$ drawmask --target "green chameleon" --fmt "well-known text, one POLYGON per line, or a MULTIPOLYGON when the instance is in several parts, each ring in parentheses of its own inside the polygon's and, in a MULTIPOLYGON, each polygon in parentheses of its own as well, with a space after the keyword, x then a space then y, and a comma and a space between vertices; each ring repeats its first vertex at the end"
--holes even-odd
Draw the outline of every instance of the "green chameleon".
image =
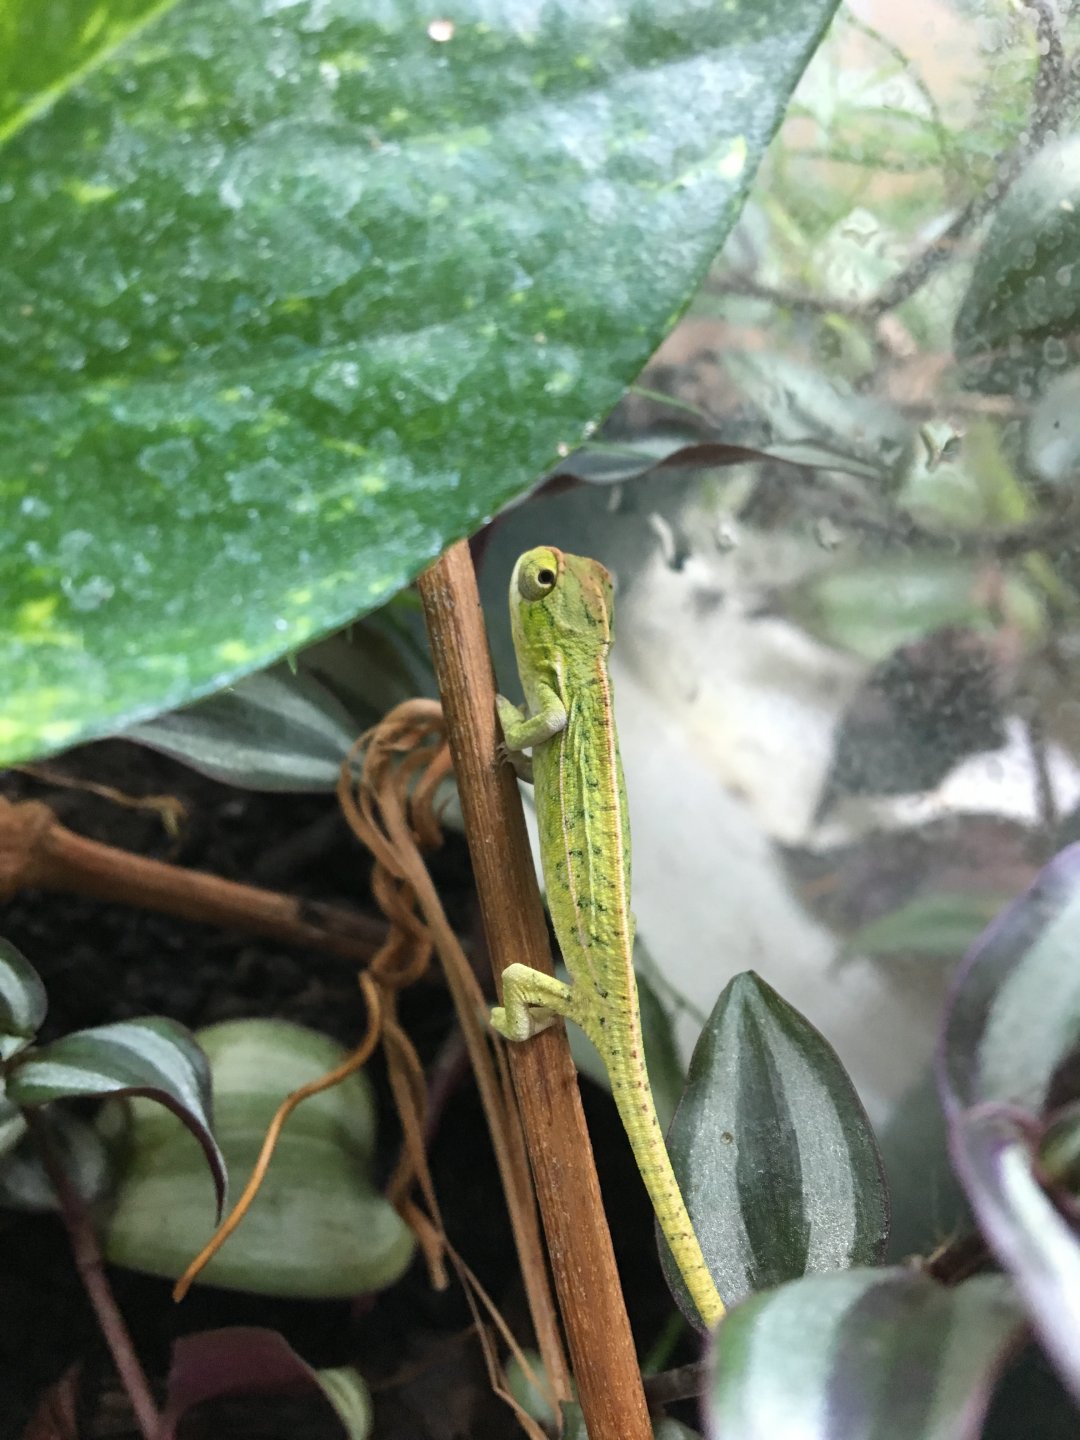
POLYGON ((491 1011, 493 1029, 510 1040, 525 1040, 563 1016, 577 1022, 599 1051, 610 1079, 613 1095, 664 1236, 704 1322, 712 1328, 726 1310, 706 1265, 665 1147, 646 1069, 633 959, 634 921, 630 911, 630 841, 624 784, 606 659, 612 643, 613 591, 609 572, 597 561, 540 546, 519 557, 510 582, 510 605, 514 644, 529 714, 499 695, 498 706, 506 753, 521 777, 534 781, 542 863, 551 917, 573 985, 515 962, 502 975, 504 1005, 491 1011), (521 751, 532 749, 532 765, 521 751))

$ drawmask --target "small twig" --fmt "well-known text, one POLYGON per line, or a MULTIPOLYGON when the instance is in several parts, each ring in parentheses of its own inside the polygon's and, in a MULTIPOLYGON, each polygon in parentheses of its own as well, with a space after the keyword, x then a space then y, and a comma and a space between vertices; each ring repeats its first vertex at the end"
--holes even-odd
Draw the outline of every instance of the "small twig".
POLYGON ((821 297, 791 287, 767 285, 743 274, 733 273, 707 280, 707 289, 716 292, 734 294, 750 298, 763 300, 781 307, 813 314, 838 314, 854 319, 864 318, 865 307, 862 303, 831 297, 821 297))
POLYGON ((1033 15, 1040 48, 1033 93, 1032 118, 1017 145, 997 158, 994 182, 968 201, 945 229, 869 300, 859 302, 808 294, 793 288, 763 285, 744 275, 720 277, 718 289, 765 300, 783 307, 815 314, 835 314, 858 320, 873 322, 911 297, 941 265, 954 257, 959 241, 997 207, 1030 158, 1057 127, 1067 95, 1067 63, 1051 0, 1022 0, 1033 15))
POLYGON ((1033 14, 1040 48, 1034 91, 1035 123, 1037 127, 1037 139, 1041 139, 1056 118, 1056 105, 1063 94, 1066 68, 1066 59, 1054 7, 1049 0, 1022 0, 1033 14))
POLYGON ((972 417, 980 419, 1023 420, 1031 413, 1032 405, 1009 394, 995 395, 974 392, 966 394, 955 393, 949 395, 944 405, 939 397, 926 400, 902 400, 893 402, 897 410, 906 417, 916 420, 933 420, 939 418, 944 410, 949 417, 972 417))
MULTIPOLYGON (((507 1047, 582 1409, 591 1440, 651 1440, 651 1427, 566 1035, 562 1026, 548 1028, 525 1044, 507 1047)), ((516 786, 510 767, 498 764, 494 682, 474 573, 467 545, 454 545, 419 581, 492 964, 498 976, 513 960, 552 972, 548 935, 516 786)))
POLYGON ((248 1213, 263 1183, 283 1128, 292 1112, 305 1100, 336 1086, 363 1068, 379 1041, 382 1015, 379 991, 375 980, 365 971, 358 979, 368 1008, 368 1029, 362 1041, 344 1061, 322 1076, 299 1087, 282 1101, 271 1120, 247 1183, 229 1215, 220 1223, 210 1239, 176 1282, 173 1289, 173 1299, 178 1303, 183 1300, 195 1279, 223 1246, 248 1213))
POLYGON ((941 235, 921 252, 863 307, 864 316, 872 321, 902 303, 918 290, 941 265, 953 257, 959 240, 997 207, 1032 155, 1038 150, 1049 133, 1056 128, 1066 91, 1063 81, 1065 66, 1063 50, 1052 9, 1047 0, 1023 0, 1033 15, 1041 48, 1034 85, 1032 119, 1016 145, 999 157, 995 165, 995 181, 966 204, 941 235))
POLYGON ((943 1244, 928 1257, 913 1262, 923 1273, 945 1286, 954 1286, 978 1273, 990 1263, 992 1258, 985 1241, 980 1233, 972 1232, 951 1239, 943 1244))
POLYGON ((946 553, 951 556, 985 556, 1003 560, 1016 559, 1034 550, 1054 554, 1074 549, 1078 539, 1073 523, 1080 519, 1080 511, 1071 499, 1035 521, 1020 525, 982 529, 940 531, 926 527, 906 512, 882 508, 872 511, 861 506, 858 500, 811 483, 805 486, 799 502, 809 515, 834 521, 838 525, 879 539, 883 544, 907 548, 917 546, 946 553))
POLYGON ((1034 714, 1028 718, 1024 727, 1025 735, 1034 773, 1038 823, 1044 844, 1048 850, 1052 844, 1060 821, 1049 765, 1044 724, 1040 715, 1034 714))
POLYGON ((386 937, 386 924, 354 912, 250 886, 140 856, 81 837, 61 825, 48 805, 35 801, 13 803, 0 798, 0 902, 8 900, 24 888, 78 894, 263 936, 291 945, 319 950, 359 964, 367 963, 386 937))
POLYGON ((76 1267, 130 1403, 139 1429, 145 1440, 157 1440, 160 1429, 160 1416, 148 1381, 136 1354, 131 1337, 108 1283, 104 1261, 87 1207, 69 1178, 53 1147, 43 1118, 32 1108, 23 1111, 37 1150, 56 1194, 62 1219, 68 1234, 76 1267))
POLYGON ((708 1376, 708 1367, 705 1361, 697 1361, 647 1377, 644 1382, 645 1394, 651 1411, 655 1411, 677 1401, 696 1398, 700 1396, 708 1376))
MULTIPOLYGON (((434 800, 451 764, 442 708, 435 702, 417 699, 397 705, 361 742, 365 756, 359 777, 343 766, 338 794, 345 820, 373 856, 372 892, 391 926, 386 946, 372 962, 372 970, 387 983, 391 1001, 396 990, 424 972, 434 948, 445 976, 489 1131, 517 1251, 520 1273, 545 1374, 538 1387, 549 1392, 553 1407, 573 1393, 540 1230, 539 1214, 520 1117, 504 1056, 486 1023, 484 994, 447 917, 421 851, 439 846, 442 834, 434 800)), ((426 1160, 428 1137, 425 1108, 437 1079, 425 1086, 418 1058, 404 1074, 403 1032, 394 1028, 395 1042, 387 1051, 391 1089, 398 1104, 403 1133, 403 1152, 389 1184, 388 1197, 418 1229, 429 1263, 447 1253, 458 1271, 477 1322, 477 1333, 495 1393, 505 1398, 529 1434, 537 1430, 502 1386, 483 1315, 488 1314, 514 1354, 521 1355, 504 1320, 474 1280, 441 1227, 437 1198, 426 1160), (426 1215, 410 1196, 415 1182, 427 1202, 426 1215)))
POLYGON ((158 815, 162 825, 170 839, 176 840, 187 814, 187 807, 178 797, 169 794, 137 796, 128 794, 117 788, 69 774, 58 767, 43 762, 13 766, 14 770, 44 784, 57 788, 77 790, 95 795, 121 807, 152 812, 158 815))

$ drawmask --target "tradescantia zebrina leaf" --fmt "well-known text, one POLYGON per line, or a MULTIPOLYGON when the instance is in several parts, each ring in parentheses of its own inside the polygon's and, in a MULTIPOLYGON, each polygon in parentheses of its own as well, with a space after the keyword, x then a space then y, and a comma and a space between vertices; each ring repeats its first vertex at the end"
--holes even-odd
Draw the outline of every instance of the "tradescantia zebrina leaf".
MULTIPOLYGON (((700 1036, 691 1061, 686 1087, 667 1137, 672 1161, 709 1268, 729 1307, 747 1295, 804 1274, 880 1262, 888 1235, 888 1202, 884 1174, 872 1131, 857 1095, 831 1046, 805 1019, 752 971, 737 975, 724 990, 700 1036)), ((666 1277, 683 1312, 696 1323, 697 1315, 663 1241, 658 1236, 666 1277)))
MULTIPOLYGON (((472 531, 584 438, 671 327, 724 236, 837 0, 769 0, 716 7, 689 0, 522 6, 518 0, 460 0, 447 13, 412 0, 294 4, 247 0, 172 0, 73 81, 86 56, 72 32, 68 67, 50 66, 50 110, 21 101, 19 126, 0 142, 4 259, 0 274, 0 666, 5 682, 0 762, 57 747, 196 699, 383 602, 452 541, 472 531)), ((19 31, 20 54, 41 41, 19 31)))
POLYGON ((30 1041, 43 1023, 47 1008, 47 998, 43 983, 34 968, 10 942, 0 938, 0 1059, 9 1058, 30 1041))
MULTIPOLYGON (((87 1204, 98 1203, 109 1189, 113 1176, 109 1153, 90 1121, 57 1106, 49 1106, 41 1119, 50 1149, 71 1185, 87 1204)), ((0 1152, 4 1157, 0 1167, 0 1208, 30 1211, 49 1211, 57 1209, 59 1204, 53 1184, 42 1158, 39 1136, 22 1135, 14 1149, 4 1155, 2 1114, 0 1114, 0 1152)), ((26 1124, 21 1111, 16 1111, 25 1128, 26 1124)))
POLYGON ((125 737, 177 758, 202 773, 229 784, 265 791, 334 791, 344 759, 361 729, 333 694, 307 674, 293 672, 283 665, 252 675, 189 708, 165 714, 124 731, 125 737))
POLYGON ((984 1235, 1027 1304, 1034 1327, 1074 1397, 1080 1399, 1080 1240, 1041 1182, 1047 1173, 1036 1157, 1041 1137, 1055 1110, 1077 1100, 1076 1065, 1080 1040, 1080 845, 1074 843, 1043 869, 1033 886, 1003 912, 973 946, 960 970, 947 1015, 938 1056, 938 1081, 948 1122, 952 1160, 984 1235))
POLYGON ((224 1202, 226 1183, 225 1163, 212 1133, 210 1071, 205 1055, 189 1031, 174 1021, 156 1016, 112 1024, 70 1034, 18 1059, 7 1075, 7 1095, 17 1106, 29 1107, 70 1098, 115 1095, 144 1095, 174 1112, 199 1141, 213 1176, 219 1211, 224 1202))
POLYGON ((861 1269, 807 1277, 741 1303, 719 1327, 713 1347, 711 1380, 705 1395, 708 1440, 773 1440, 790 1436, 805 1440, 975 1440, 999 1371, 1023 1332, 1023 1315, 1006 1280, 998 1276, 979 1277, 948 1290, 922 1275, 902 1269, 861 1269))

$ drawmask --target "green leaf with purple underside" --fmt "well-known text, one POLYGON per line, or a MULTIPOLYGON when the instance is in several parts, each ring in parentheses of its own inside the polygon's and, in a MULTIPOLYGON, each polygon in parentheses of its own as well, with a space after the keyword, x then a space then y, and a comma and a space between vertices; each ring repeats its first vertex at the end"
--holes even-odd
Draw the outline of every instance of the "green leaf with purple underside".
POLYGON ((226 1184, 225 1163, 213 1135, 210 1070, 205 1055, 189 1031, 172 1020, 154 1017, 117 1023, 73 1033, 20 1057, 7 1074, 8 1098, 21 1107, 31 1107, 69 1098, 135 1095, 147 1096, 174 1112, 200 1142, 213 1176, 220 1210, 224 1203, 226 1184))
POLYGON ((996 1377, 1023 1334, 1023 1313, 1002 1276, 978 1277, 950 1290, 915 1271, 863 1269, 806 1277, 743 1302, 723 1321, 714 1340, 705 1403, 708 1440, 772 1440, 793 1435, 802 1440, 976 1440, 996 1377))
POLYGON ((1053 1113, 1076 1100, 1080 1027, 1080 844, 1063 850, 1039 875, 1033 885, 1000 915, 973 946, 961 968, 949 1003, 938 1056, 938 1083, 949 1126, 951 1157, 987 1242, 1012 1277, 1029 1310, 1034 1327, 1073 1396, 1080 1399, 1080 1242, 1064 1211, 1044 1186, 1038 1150, 1053 1113))

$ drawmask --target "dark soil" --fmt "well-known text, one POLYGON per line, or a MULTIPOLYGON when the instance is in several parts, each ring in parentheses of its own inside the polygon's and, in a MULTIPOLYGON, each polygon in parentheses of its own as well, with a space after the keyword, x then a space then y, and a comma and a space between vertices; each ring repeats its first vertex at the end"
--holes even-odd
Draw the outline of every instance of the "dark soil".
MULTIPOLYGON (((229 1018, 279 1015, 354 1045, 365 1025, 354 972, 346 961, 75 896, 24 892, 0 911, 0 931, 40 970, 51 1005, 44 1039, 90 1025, 147 1014, 168 1015, 194 1028, 229 1018)), ((520 1433, 510 1411, 491 1395, 465 1301, 457 1286, 435 1294, 419 1261, 393 1289, 352 1303, 276 1301, 198 1286, 181 1306, 172 1304, 168 1283, 125 1270, 109 1274, 151 1381, 162 1387, 172 1341, 179 1335, 226 1325, 254 1325, 275 1328, 313 1366, 357 1365, 373 1389, 377 1440, 500 1440, 520 1433)), ((112 740, 73 751, 54 768, 134 796, 176 795, 187 808, 180 835, 170 839, 158 814, 16 772, 0 775, 0 793, 11 799, 45 799, 69 829, 125 850, 333 904, 370 909, 367 858, 328 796, 268 796, 232 790, 140 747, 112 740)), ((66 1235, 55 1217, 0 1212, 0 1440, 20 1440, 43 1392, 78 1363, 78 1437, 123 1437, 137 1433, 71 1263, 66 1235)), ((532 1343, 497 1173, 476 1091, 466 1070, 444 1108, 431 1149, 432 1167, 448 1233, 524 1343, 532 1343)), ((586 1085, 586 1106, 640 1352, 647 1352, 670 1316, 671 1303, 659 1274, 650 1213, 609 1098, 586 1085)), ((185 1436, 321 1439, 341 1433, 317 1404, 254 1397, 205 1408, 186 1422, 185 1436)), ((453 1031, 452 1006, 436 972, 403 997, 402 1018, 426 1066, 438 1056, 453 1031)), ((477 939, 471 878, 464 841, 452 834, 430 863, 458 933, 477 939)), ((382 1175, 392 1166, 399 1134, 379 1057, 368 1067, 380 1102, 382 1175)), ((689 1343, 671 1361, 695 1358, 689 1343)))

